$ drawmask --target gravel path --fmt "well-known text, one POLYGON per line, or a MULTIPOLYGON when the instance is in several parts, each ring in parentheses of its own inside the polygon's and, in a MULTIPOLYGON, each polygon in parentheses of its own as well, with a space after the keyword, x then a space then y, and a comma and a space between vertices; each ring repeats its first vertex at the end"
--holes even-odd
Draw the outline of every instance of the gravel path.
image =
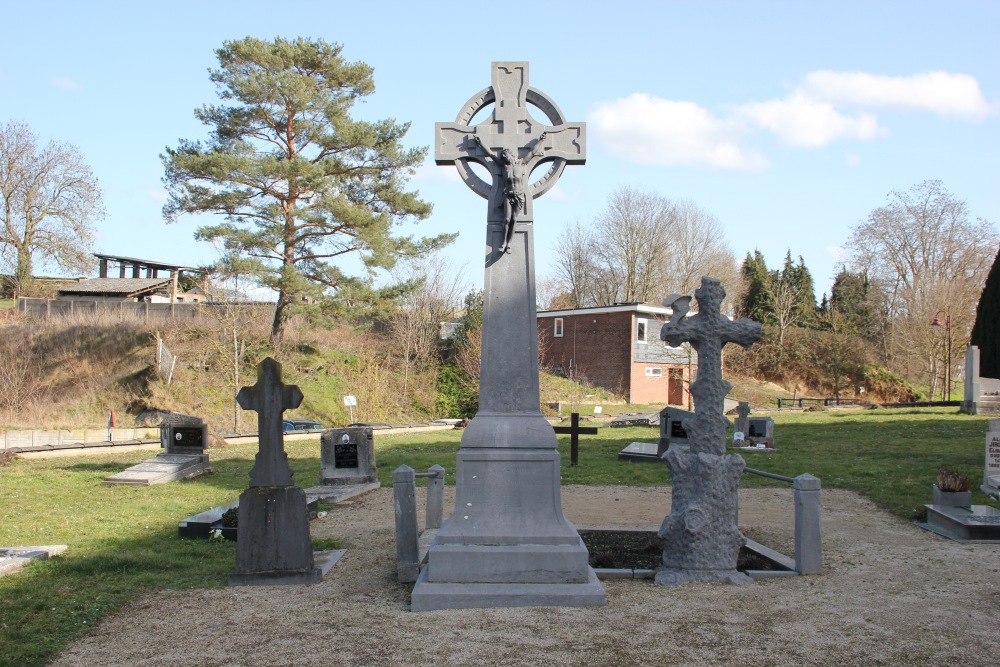
MULTIPOLYGON (((698 584, 668 589, 643 581, 605 581, 609 603, 603 608, 530 608, 408 612, 409 586, 395 582, 392 490, 383 488, 339 507, 312 524, 314 536, 338 536, 349 551, 320 585, 301 587, 262 587, 170 592, 149 596, 101 623, 90 636, 69 647, 53 664, 65 667, 114 665, 151 666, 510 665, 870 665, 997 665, 1000 661, 1000 545, 962 545, 936 536, 878 510, 855 493, 823 491, 824 573, 817 576, 770 579, 745 588, 698 584)), ((562 490, 564 512, 577 526, 656 528, 669 510, 669 489, 571 486, 562 490)), ((790 555, 792 538, 791 490, 753 489, 741 491, 740 527, 757 540, 790 555)), ((446 508, 453 504, 453 488, 447 489, 446 508)))

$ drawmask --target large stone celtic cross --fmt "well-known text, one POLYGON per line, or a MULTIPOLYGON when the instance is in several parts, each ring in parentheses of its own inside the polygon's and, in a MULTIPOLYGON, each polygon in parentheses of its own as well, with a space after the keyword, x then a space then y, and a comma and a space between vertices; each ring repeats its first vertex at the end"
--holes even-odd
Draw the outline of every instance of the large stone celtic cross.
POLYGON ((488 222, 503 222, 505 229, 503 250, 507 251, 515 226, 533 221, 532 201, 554 186, 567 164, 583 164, 585 160, 585 123, 566 123, 558 106, 543 93, 528 86, 528 62, 493 62, 492 67, 492 86, 476 94, 463 106, 454 123, 437 123, 435 127, 435 158, 438 165, 455 164, 466 185, 489 202, 488 222), (468 163, 471 159, 489 170, 492 182, 488 183, 475 174, 468 163), (475 115, 492 103, 495 107, 489 119, 474 126, 469 124, 475 115), (532 118, 528 111, 528 103, 537 106, 551 124, 547 125, 532 118), (541 164, 552 162, 546 173, 534 183, 529 182, 532 171, 541 164))

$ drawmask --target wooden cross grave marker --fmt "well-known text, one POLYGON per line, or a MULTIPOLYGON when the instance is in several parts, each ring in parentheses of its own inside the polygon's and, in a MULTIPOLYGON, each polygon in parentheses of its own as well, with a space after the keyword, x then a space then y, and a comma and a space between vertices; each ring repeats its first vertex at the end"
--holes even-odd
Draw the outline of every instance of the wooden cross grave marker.
POLYGON ((571 426, 554 426, 553 429, 557 434, 570 434, 571 438, 571 447, 570 451, 571 457, 571 466, 578 466, 579 435, 583 434, 590 435, 595 435, 599 432, 597 427, 580 427, 580 414, 575 412, 571 414, 571 426))

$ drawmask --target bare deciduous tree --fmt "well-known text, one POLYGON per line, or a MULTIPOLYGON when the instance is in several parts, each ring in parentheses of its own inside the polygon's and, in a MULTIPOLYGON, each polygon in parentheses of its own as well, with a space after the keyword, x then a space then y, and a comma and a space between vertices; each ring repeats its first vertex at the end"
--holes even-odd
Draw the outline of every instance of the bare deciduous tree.
POLYGON ((711 276, 719 279, 728 288, 730 298, 736 294, 736 288, 740 281, 738 263, 735 255, 725 238, 725 232, 719 220, 689 200, 683 200, 674 205, 674 222, 669 239, 664 239, 667 249, 664 271, 664 286, 668 293, 692 294, 698 288, 702 276, 711 276))
POLYGON ((907 191, 894 191, 889 194, 887 205, 873 210, 867 219, 854 228, 849 244, 854 270, 871 278, 883 296, 883 308, 886 313, 886 359, 890 367, 912 380, 924 377, 933 392, 941 344, 941 335, 931 329, 930 324, 936 314, 947 313, 952 317, 954 366, 963 353, 978 299, 998 242, 997 228, 989 221, 971 218, 966 203, 952 195, 939 180, 918 183, 907 191))
POLYGON ((15 287, 20 293, 30 280, 35 260, 44 265, 54 264, 67 271, 84 272, 90 263, 89 251, 95 235, 93 221, 104 216, 101 192, 96 178, 76 147, 69 144, 52 141, 43 147, 39 146, 37 137, 26 124, 11 121, 0 127, 0 246, 4 259, 13 269, 15 287))

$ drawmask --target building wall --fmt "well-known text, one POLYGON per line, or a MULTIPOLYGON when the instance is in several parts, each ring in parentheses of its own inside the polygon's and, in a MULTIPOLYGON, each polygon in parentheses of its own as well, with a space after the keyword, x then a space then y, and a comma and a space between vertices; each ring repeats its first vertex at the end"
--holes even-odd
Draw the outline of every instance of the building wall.
POLYGON ((554 317, 538 317, 540 360, 541 366, 560 370, 565 376, 580 379, 628 398, 630 392, 632 341, 634 334, 634 313, 629 312, 585 314, 562 317, 564 322, 563 337, 553 337, 554 317))
POLYGON ((563 316, 563 337, 554 337, 555 316, 540 316, 538 320, 540 365, 576 379, 583 379, 591 384, 607 389, 635 404, 669 404, 670 371, 679 371, 684 381, 679 396, 675 393, 673 405, 687 405, 689 377, 687 351, 666 347, 659 339, 660 329, 665 320, 651 314, 626 311, 622 312, 563 316), (637 326, 639 318, 646 321, 646 342, 637 342, 637 326), (646 368, 661 368, 661 376, 646 376, 646 368))

